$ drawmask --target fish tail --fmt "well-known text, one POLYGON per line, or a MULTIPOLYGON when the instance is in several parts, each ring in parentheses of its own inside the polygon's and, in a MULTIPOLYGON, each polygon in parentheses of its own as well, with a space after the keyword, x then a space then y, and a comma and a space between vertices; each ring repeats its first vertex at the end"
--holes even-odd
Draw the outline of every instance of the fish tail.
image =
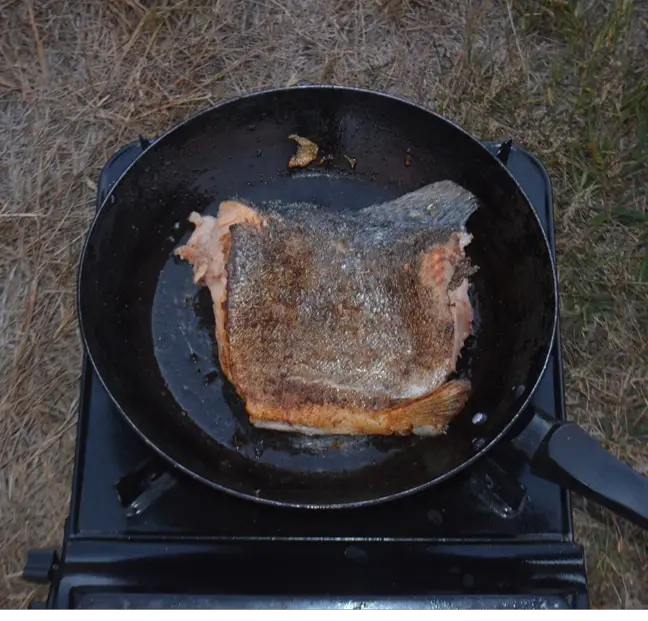
POLYGON ((393 422, 393 429, 405 431, 409 430, 418 435, 439 435, 445 432, 447 425, 464 407, 468 399, 471 387, 469 381, 456 379, 445 384, 430 394, 420 398, 410 400, 393 407, 386 413, 393 422))
POLYGON ((476 196, 455 182, 448 180, 443 180, 425 186, 395 199, 366 208, 361 213, 394 220, 402 223, 408 220, 420 224, 424 222, 432 227, 453 230, 463 229, 468 219, 480 207, 476 196))

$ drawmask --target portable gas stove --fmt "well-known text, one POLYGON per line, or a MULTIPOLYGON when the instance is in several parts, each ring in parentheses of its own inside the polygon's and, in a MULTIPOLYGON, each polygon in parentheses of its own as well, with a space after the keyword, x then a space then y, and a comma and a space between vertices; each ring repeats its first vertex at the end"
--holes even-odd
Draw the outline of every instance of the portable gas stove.
MULTIPOLYGON (((532 475, 505 442, 462 475, 428 491, 367 509, 315 511, 274 508, 214 491, 173 470, 138 438, 117 412, 86 359, 83 372, 72 499, 61 550, 31 550, 24 572, 24 579, 51 584, 47 600, 32 607, 71 608, 585 608, 589 606, 583 548, 574 541, 569 493, 532 475)), ((551 186, 546 171, 532 155, 508 142, 487 144, 517 179, 537 211, 555 252, 551 186)), ((533 403, 559 420, 565 417, 562 362, 558 338, 547 370, 533 403)), ((149 143, 142 139, 119 150, 103 168, 98 187, 98 206, 119 177, 149 143)))

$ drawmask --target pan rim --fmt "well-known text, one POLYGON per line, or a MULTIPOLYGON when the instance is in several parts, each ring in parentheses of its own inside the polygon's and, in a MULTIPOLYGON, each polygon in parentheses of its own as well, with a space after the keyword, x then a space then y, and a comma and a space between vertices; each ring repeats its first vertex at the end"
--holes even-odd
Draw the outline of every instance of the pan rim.
POLYGON ((172 127, 153 140, 124 171, 112 186, 96 212, 86 234, 77 270, 76 305, 79 329, 85 353, 97 377, 116 409, 142 440, 174 468, 212 488, 239 498, 271 506, 296 509, 319 510, 351 509, 374 506, 401 499, 423 491, 450 479, 474 464, 506 437, 528 407, 547 369, 556 338, 558 320, 559 298, 556 263, 547 235, 536 210, 526 193, 504 163, 499 160, 481 141, 453 121, 430 109, 401 96, 359 87, 315 83, 258 90, 225 99, 210 107, 194 114, 172 127), (541 234, 552 271, 553 289, 553 319, 551 333, 546 346, 543 363, 525 400, 499 432, 469 458, 446 472, 424 483, 384 496, 356 501, 326 504, 295 502, 265 498, 226 487, 198 473, 177 461, 166 451, 154 443, 133 421, 116 398, 99 369, 89 343, 82 306, 84 283, 83 275, 86 258, 93 235, 104 210, 109 209, 114 190, 140 159, 159 143, 186 125, 193 123, 221 108, 243 100, 247 101, 274 94, 288 94, 307 90, 314 91, 336 91, 362 94, 390 100, 412 107, 450 125, 474 143, 505 172, 530 209, 541 234))

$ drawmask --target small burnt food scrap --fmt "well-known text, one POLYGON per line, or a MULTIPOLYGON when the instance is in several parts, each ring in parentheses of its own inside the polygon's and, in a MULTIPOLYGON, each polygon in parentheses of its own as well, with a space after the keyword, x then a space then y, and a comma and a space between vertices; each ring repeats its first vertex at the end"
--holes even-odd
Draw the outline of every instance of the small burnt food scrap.
POLYGON ((319 152, 319 146, 307 138, 304 138, 295 134, 291 134, 289 138, 298 144, 298 149, 296 154, 290 159, 288 164, 290 168, 304 168, 316 160, 319 152))

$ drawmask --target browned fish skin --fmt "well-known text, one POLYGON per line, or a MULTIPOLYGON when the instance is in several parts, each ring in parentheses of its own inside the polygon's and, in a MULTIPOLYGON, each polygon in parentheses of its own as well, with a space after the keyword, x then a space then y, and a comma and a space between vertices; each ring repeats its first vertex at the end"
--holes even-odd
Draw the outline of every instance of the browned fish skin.
MULTIPOLYGON (((217 219, 229 218, 230 224, 223 228, 203 217, 194 234, 196 239, 205 224, 220 232, 212 245, 226 254, 226 291, 210 286, 217 316, 217 335, 223 369, 245 401, 253 423, 266 426, 299 425, 304 432, 351 433, 439 433, 464 404, 470 389, 468 382, 444 384, 454 367, 472 319, 465 278, 454 283, 455 274, 466 267, 463 246, 470 240, 464 231, 465 222, 477 207, 476 198, 455 183, 441 181, 395 200, 354 213, 330 213, 305 204, 258 211, 258 220, 248 214, 254 210, 238 204, 247 215, 231 218, 237 204, 229 200, 217 219)), ((197 245, 191 241, 177 253, 198 268, 195 257, 206 242, 197 245)), ((209 285, 209 272, 204 273, 200 283, 209 285)))

